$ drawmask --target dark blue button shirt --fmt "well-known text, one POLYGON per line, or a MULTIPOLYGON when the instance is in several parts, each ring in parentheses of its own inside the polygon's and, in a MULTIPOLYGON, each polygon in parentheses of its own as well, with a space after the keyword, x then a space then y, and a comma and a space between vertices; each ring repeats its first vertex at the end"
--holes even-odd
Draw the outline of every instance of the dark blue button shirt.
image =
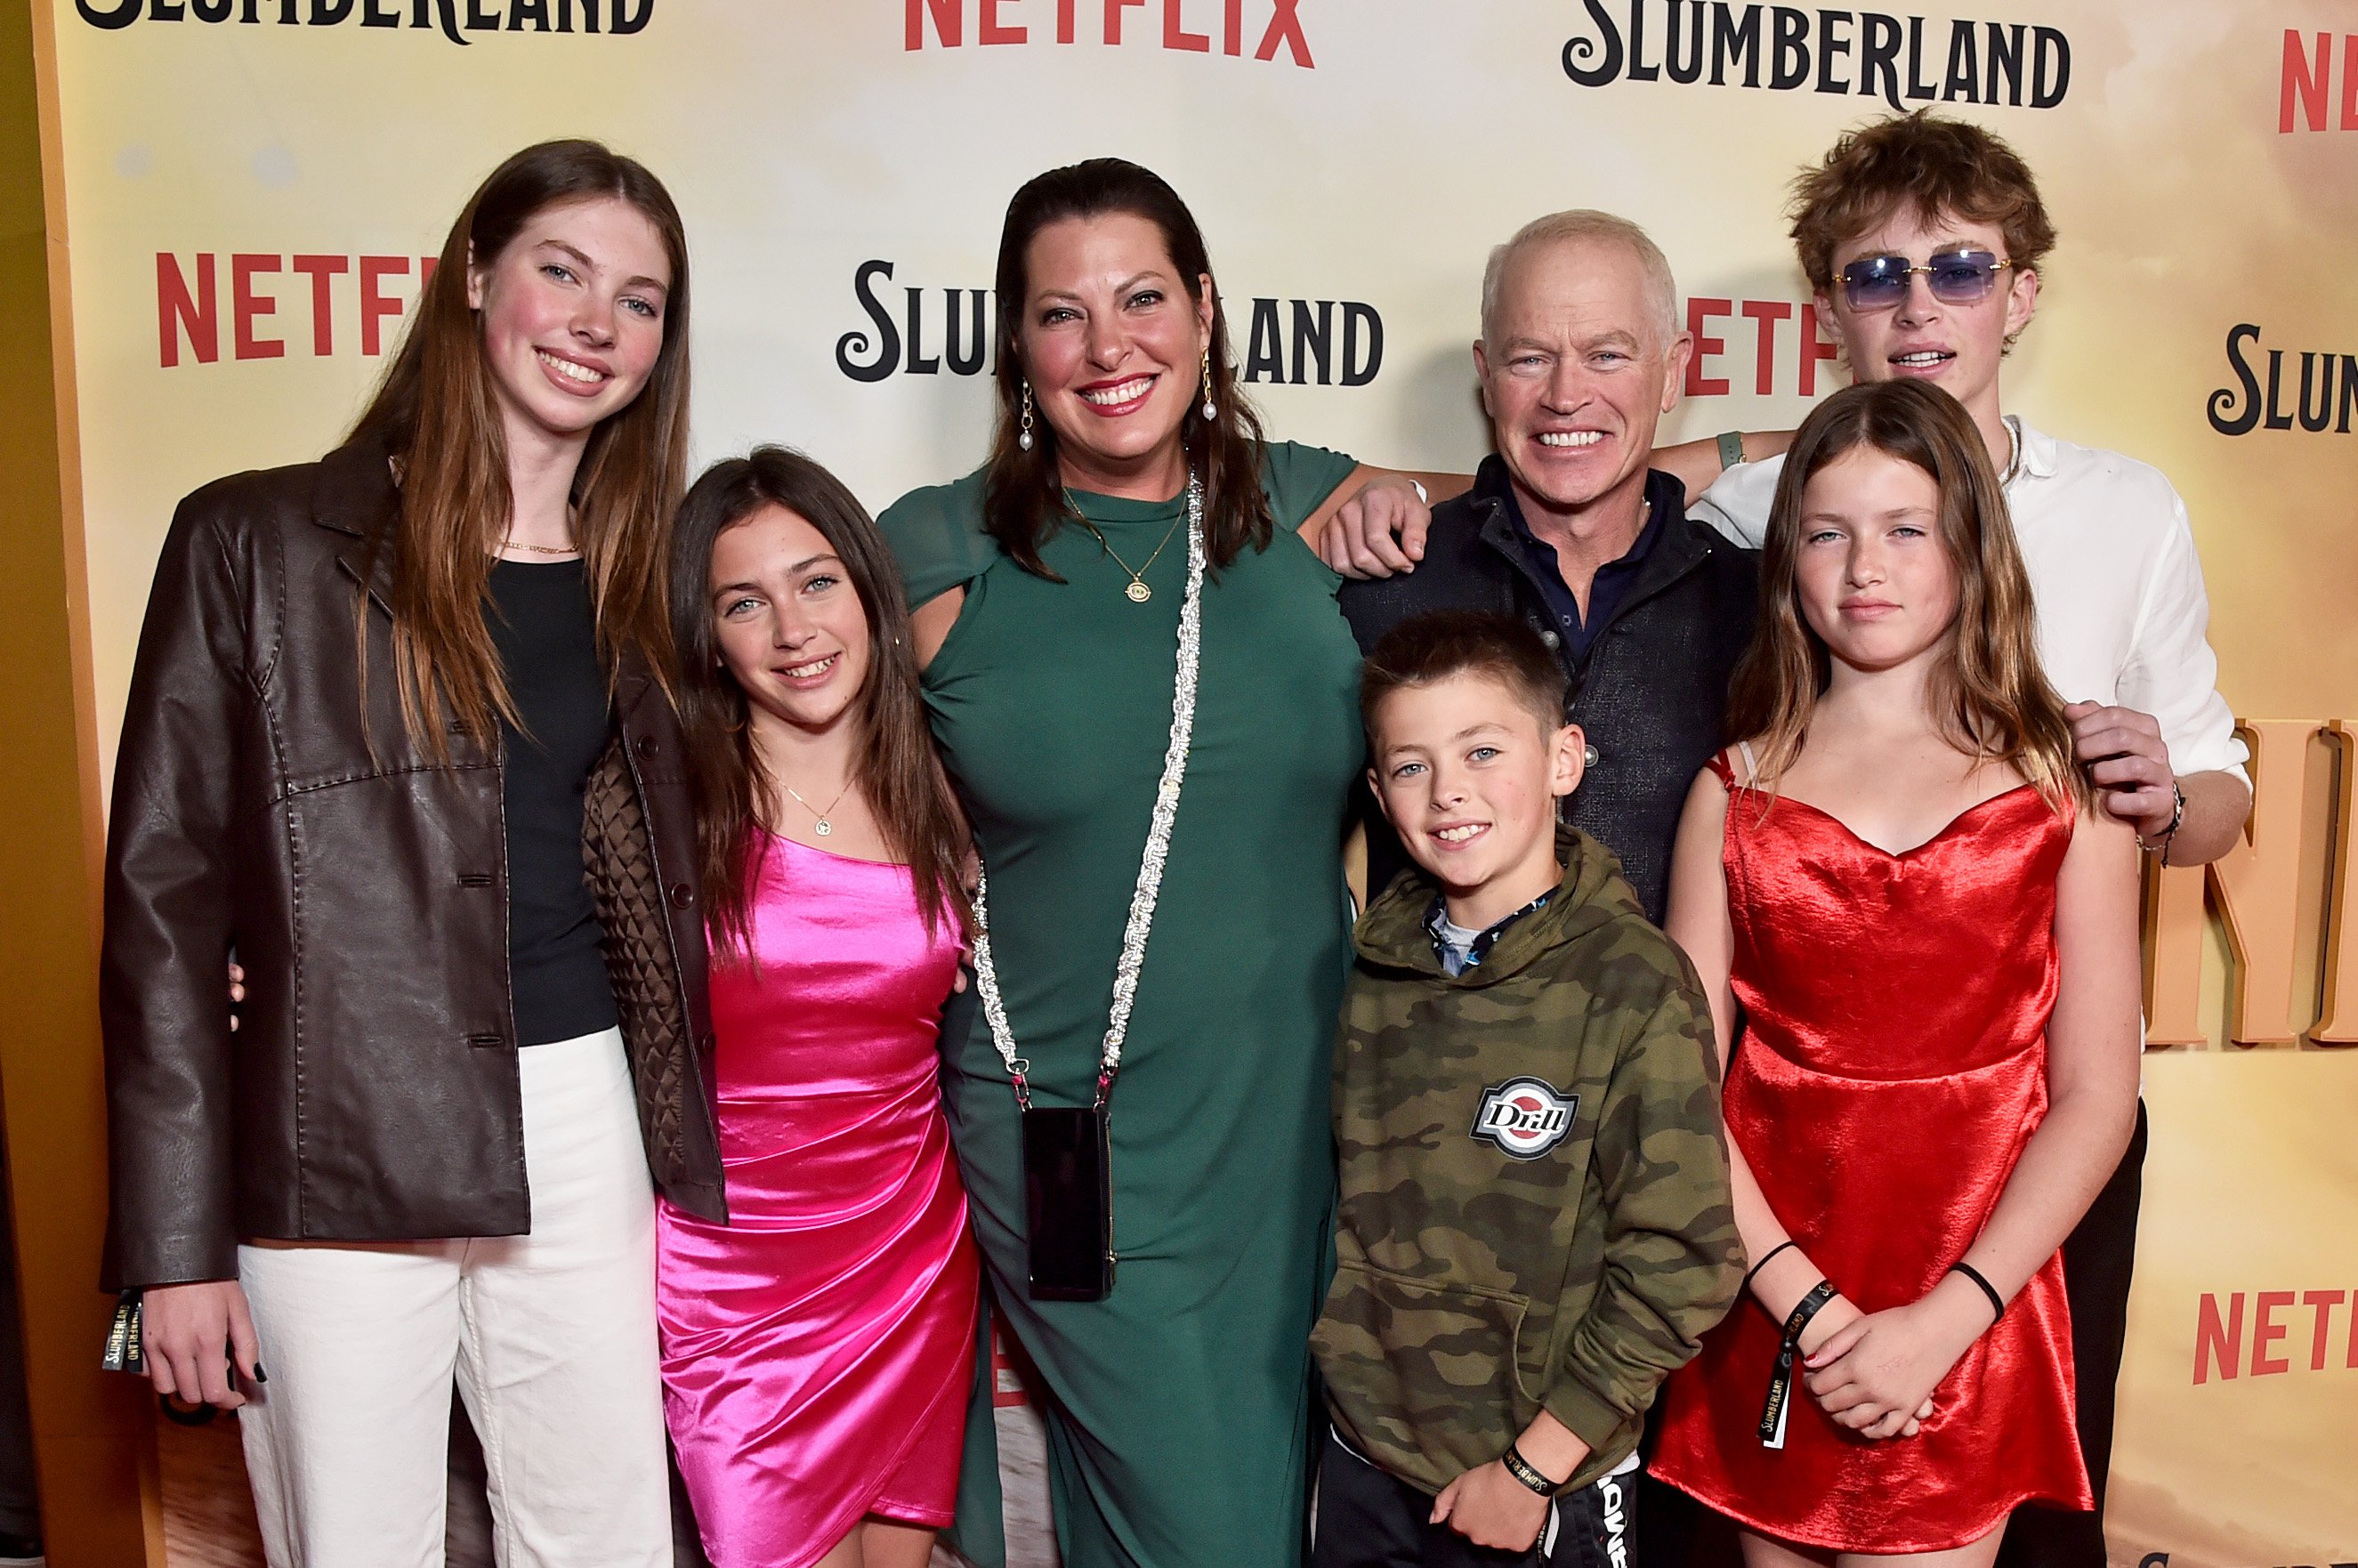
POLYGON ((1656 494, 1655 476, 1650 474, 1646 495, 1652 503, 1639 535, 1622 557, 1597 568, 1591 582, 1587 617, 1582 617, 1578 600, 1563 577, 1555 547, 1539 539, 1529 527, 1502 460, 1494 456, 1485 461, 1477 477, 1477 489, 1501 498, 1518 546, 1547 603, 1566 653, 1574 660, 1584 659, 1598 633, 1607 625, 1641 566, 1663 531, 1667 507, 1656 494))

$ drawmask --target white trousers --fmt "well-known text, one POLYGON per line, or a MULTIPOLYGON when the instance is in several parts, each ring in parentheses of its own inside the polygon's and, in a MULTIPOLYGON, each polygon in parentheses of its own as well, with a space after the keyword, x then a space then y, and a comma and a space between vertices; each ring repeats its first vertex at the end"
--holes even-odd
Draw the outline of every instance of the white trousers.
POLYGON ((242 1245, 239 1262, 267 1379, 239 1416, 269 1568, 441 1568, 444 1553, 449 1401, 454 1376, 483 1446, 501 1568, 670 1568, 672 1546, 654 1301, 654 1204, 622 1044, 613 1031, 520 1051, 525 1157, 532 1210, 530 1236, 377 1244, 242 1245))

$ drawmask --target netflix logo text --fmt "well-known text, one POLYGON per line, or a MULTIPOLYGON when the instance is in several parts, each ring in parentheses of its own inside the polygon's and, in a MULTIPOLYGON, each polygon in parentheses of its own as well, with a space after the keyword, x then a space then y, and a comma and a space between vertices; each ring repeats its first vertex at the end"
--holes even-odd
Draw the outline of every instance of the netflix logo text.
POLYGON ((158 364, 163 369, 220 361, 225 345, 235 362, 284 358, 294 345, 320 359, 342 350, 376 357, 388 346, 388 324, 396 323, 437 265, 437 256, 201 252, 187 257, 165 251, 155 255, 158 364))
POLYGON ((2198 1387, 2211 1380, 2358 1368, 2358 1322, 2349 1309, 2353 1292, 2342 1289, 2298 1291, 2285 1290, 2201 1293, 2197 1309, 2192 1383, 2198 1387))
POLYGON ((1734 389, 1731 373, 1748 352, 1752 369, 1748 388, 1758 396, 1788 392, 1806 398, 1817 395, 1818 365, 1837 356, 1837 346, 1819 334, 1819 314, 1815 303, 1696 297, 1687 300, 1686 327, 1694 342, 1682 390, 1687 397, 1725 396, 1734 389), (1749 330, 1736 324, 1738 319, 1749 324, 1749 330))
POLYGON ((1065 46, 1086 41, 1109 47, 1141 45, 1176 52, 1241 57, 1249 48, 1252 59, 1269 63, 1282 54, 1295 67, 1315 69, 1298 8, 1303 0, 905 0, 904 50, 1055 43, 1065 46))

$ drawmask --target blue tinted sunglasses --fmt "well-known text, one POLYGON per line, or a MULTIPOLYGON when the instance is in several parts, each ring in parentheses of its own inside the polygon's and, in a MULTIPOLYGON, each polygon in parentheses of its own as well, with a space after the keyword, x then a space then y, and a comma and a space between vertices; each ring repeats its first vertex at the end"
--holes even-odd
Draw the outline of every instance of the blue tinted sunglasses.
POLYGON ((1984 250, 1967 248, 1938 253, 1923 265, 1913 265, 1907 256, 1893 254, 1862 257, 1844 265, 1839 275, 1847 302, 1853 310, 1866 311, 1891 308, 1908 298, 1913 276, 1924 275, 1932 298, 1950 306, 1979 303, 1989 297, 1998 274, 2014 264, 1984 250))

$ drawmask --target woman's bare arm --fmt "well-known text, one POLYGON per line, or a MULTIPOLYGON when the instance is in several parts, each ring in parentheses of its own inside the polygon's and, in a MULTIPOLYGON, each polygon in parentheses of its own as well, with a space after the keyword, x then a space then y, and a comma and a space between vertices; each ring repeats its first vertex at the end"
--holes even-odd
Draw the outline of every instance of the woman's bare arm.
POLYGON ((911 616, 914 654, 921 672, 928 666, 946 639, 962 609, 965 593, 963 586, 947 589, 914 611, 911 616))

